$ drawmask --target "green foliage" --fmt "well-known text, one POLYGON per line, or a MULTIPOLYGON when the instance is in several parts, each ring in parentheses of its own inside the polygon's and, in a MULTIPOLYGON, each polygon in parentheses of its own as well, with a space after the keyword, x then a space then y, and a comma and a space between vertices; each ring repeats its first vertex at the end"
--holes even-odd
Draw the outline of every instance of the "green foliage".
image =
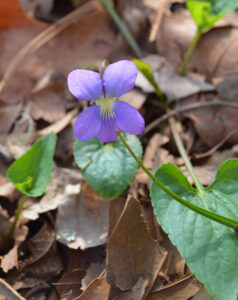
POLYGON ((227 13, 235 9, 238 3, 238 0, 226 0, 228 1, 222 0, 187 0, 186 3, 187 7, 191 14, 195 22, 200 30, 203 31, 210 28, 220 19, 227 13))
MULTIPOLYGON (((158 220, 165 232, 167 232, 172 242, 176 246, 191 270, 200 282, 204 284, 208 292, 217 300, 236 300, 238 292, 238 235, 234 230, 220 224, 212 221, 196 213, 184 206, 174 200, 169 196, 154 183, 152 183, 151 195, 153 207, 158 220)), ((223 163, 217 172, 213 183, 207 188, 203 188, 200 192, 195 190, 189 183, 179 168, 171 164, 165 164, 156 171, 155 176, 168 188, 186 200, 196 205, 232 219, 237 219, 238 213, 238 159, 230 159, 223 163)))
POLYGON ((45 191, 50 179, 52 168, 53 158, 55 149, 56 141, 56 136, 53 132, 36 141, 32 147, 24 154, 19 158, 9 167, 7 175, 9 181, 13 183, 18 190, 22 193, 29 196, 36 197, 41 196, 45 191))
MULTIPOLYGON (((103 146, 97 138, 84 142, 76 140, 74 148, 74 156, 78 166, 82 169, 82 173, 84 177, 97 193, 106 199, 110 200, 117 197, 121 193, 124 191, 134 176, 137 168, 137 163, 123 144, 119 138, 113 143, 108 143, 103 146)), ((140 159, 142 155, 142 147, 138 137, 127 134, 123 134, 124 137, 129 145, 136 154, 140 159)))

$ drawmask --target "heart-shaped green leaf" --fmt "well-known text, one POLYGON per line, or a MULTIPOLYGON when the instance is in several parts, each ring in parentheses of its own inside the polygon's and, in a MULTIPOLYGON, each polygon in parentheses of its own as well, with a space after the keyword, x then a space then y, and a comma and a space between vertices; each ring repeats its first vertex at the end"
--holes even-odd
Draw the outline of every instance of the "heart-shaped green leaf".
POLYGON ((56 136, 53 132, 36 141, 32 147, 24 154, 19 158, 9 167, 7 175, 9 181, 13 183, 18 190, 24 194, 29 196, 36 197, 41 196, 45 191, 50 179, 52 168, 53 158, 55 149, 56 141, 56 136))
POLYGON ((187 7, 191 14, 195 22, 200 30, 203 31, 210 28, 220 19, 227 13, 235 9, 238 4, 238 0, 187 0, 186 3, 187 7))
MULTIPOLYGON (((84 177, 97 193, 109 200, 115 198, 124 191, 134 176, 137 168, 137 163, 123 144, 119 138, 113 143, 107 143, 106 145, 102 145, 96 137, 86 142, 76 140, 74 148, 74 157, 78 165, 82 169, 82 173, 84 177)), ((123 136, 136 155, 141 158, 142 154, 142 147, 138 137, 127 134, 123 134, 123 136)))
MULTIPOLYGON (((158 220, 165 232, 167 232, 172 242, 177 248, 186 261, 189 267, 200 282, 204 284, 208 292, 217 300, 236 300, 238 293, 238 234, 233 230, 229 228, 204 217, 198 214, 177 202, 169 196, 154 183, 152 183, 151 195, 153 207, 158 220)), ((199 193, 190 184, 179 168, 171 164, 165 164, 156 171, 155 175, 163 184, 181 197, 194 204, 218 214, 234 219, 238 217, 238 159, 230 159, 223 163, 217 172, 214 181, 210 187, 202 189, 199 193)))

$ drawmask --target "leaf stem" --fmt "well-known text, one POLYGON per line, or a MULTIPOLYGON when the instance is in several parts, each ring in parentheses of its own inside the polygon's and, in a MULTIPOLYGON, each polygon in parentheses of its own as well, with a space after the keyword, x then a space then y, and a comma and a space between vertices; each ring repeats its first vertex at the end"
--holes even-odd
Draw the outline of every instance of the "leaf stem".
POLYGON ((187 51, 184 58, 181 68, 179 72, 179 75, 184 76, 186 72, 187 66, 195 49, 198 42, 202 34, 202 30, 199 28, 197 28, 196 34, 195 34, 187 51))
POLYGON ((180 155, 183 159, 188 170, 191 176, 196 187, 199 191, 203 190, 203 187, 198 178, 189 159, 189 158, 185 149, 181 138, 176 128, 175 118, 171 117, 170 116, 169 121, 170 127, 172 131, 173 137, 175 141, 176 145, 180 155))
POLYGON ((109 0, 101 0, 101 1, 109 14, 118 27, 124 37, 125 38, 137 57, 140 58, 142 58, 143 57, 142 52, 139 47, 133 36, 131 34, 124 22, 121 19, 115 10, 108 1, 109 0))
POLYGON ((7 239, 8 243, 10 243, 10 242, 13 237, 15 231, 16 225, 20 216, 21 213, 26 199, 26 195, 24 194, 23 194, 20 200, 20 202, 17 209, 14 219, 14 220, 11 226, 7 239))
POLYGON ((117 130, 118 135, 127 149, 140 166, 144 171, 152 180, 156 184, 166 193, 171 197, 183 205, 201 215, 212 220, 224 225, 233 229, 237 229, 236 228, 238 224, 238 221, 230 219, 225 217, 211 212, 193 204, 182 198, 170 190, 161 182, 146 168, 127 143, 120 132, 118 131, 117 130))

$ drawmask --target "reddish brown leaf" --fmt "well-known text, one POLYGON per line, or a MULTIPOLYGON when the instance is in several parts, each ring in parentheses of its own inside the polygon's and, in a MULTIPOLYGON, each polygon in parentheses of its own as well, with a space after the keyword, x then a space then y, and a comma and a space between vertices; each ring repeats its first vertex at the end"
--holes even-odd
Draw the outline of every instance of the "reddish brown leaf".
POLYGON ((132 198, 128 199, 124 209, 116 227, 113 232, 108 243, 107 270, 107 278, 108 282, 118 287, 122 290, 132 289, 136 284, 140 278, 148 280, 147 291, 151 286, 155 279, 163 256, 160 250, 159 244, 152 237, 149 231, 148 226, 141 214, 140 206, 138 201, 132 198))

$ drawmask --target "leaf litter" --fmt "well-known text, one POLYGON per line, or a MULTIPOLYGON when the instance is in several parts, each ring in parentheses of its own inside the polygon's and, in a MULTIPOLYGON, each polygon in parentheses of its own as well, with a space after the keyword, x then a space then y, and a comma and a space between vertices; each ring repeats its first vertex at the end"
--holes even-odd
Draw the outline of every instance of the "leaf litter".
MULTIPOLYGON (((84 181, 73 160, 72 125, 77 112, 77 103, 68 93, 65 87, 66 74, 73 68, 87 68, 98 69, 99 62, 104 59, 133 58, 125 42, 102 7, 93 1, 77 6, 76 13, 63 20, 59 32, 55 32, 56 26, 27 17, 16 0, 10 2, 5 0, 0 6, 0 36, 3 45, 1 53, 0 134, 0 157, 1 167, 0 188, 1 220, 0 241, 5 238, 20 194, 7 182, 6 171, 11 161, 22 154, 38 136, 53 131, 58 134, 60 148, 56 154, 55 166, 47 192, 40 200, 28 199, 16 234, 13 248, 7 254, 1 254, 1 268, 4 273, 4 280, 0 278, 0 299, 24 299, 21 294, 28 299, 82 299, 153 299, 210 299, 208 295, 187 268, 185 262, 155 219, 151 209, 148 191, 150 180, 139 170, 129 189, 116 199, 110 202, 97 195, 84 181), (43 38, 38 44, 31 43, 40 33, 43 38), (26 52, 19 61, 23 48, 26 52)), ((117 8, 135 36, 150 56, 142 58, 153 67, 155 79, 172 104, 176 101, 173 109, 182 124, 182 136, 195 165, 195 169, 203 185, 209 185, 218 165, 227 157, 237 156, 236 146, 238 133, 229 134, 237 125, 237 109, 233 104, 237 101, 236 17, 228 18, 203 35, 189 65, 189 74, 185 77, 175 75, 196 28, 187 11, 183 7, 175 12, 170 9, 174 1, 165 7, 159 24, 154 48, 146 41, 156 16, 160 1, 117 1, 117 8), (198 108, 182 111, 187 106, 198 103, 198 108), (209 105, 215 101, 223 101, 223 105, 209 105)), ((166 123, 159 123, 141 138, 145 151, 143 162, 152 171, 165 162, 173 162, 185 172, 183 165, 171 142, 171 134, 166 123)), ((139 109, 146 119, 148 125, 154 121, 151 108, 157 116, 167 113, 153 103, 153 90, 148 82, 139 75, 137 81, 137 89, 126 95, 124 100, 139 109)), ((46 18, 53 18, 51 14, 45 10, 46 18)))

